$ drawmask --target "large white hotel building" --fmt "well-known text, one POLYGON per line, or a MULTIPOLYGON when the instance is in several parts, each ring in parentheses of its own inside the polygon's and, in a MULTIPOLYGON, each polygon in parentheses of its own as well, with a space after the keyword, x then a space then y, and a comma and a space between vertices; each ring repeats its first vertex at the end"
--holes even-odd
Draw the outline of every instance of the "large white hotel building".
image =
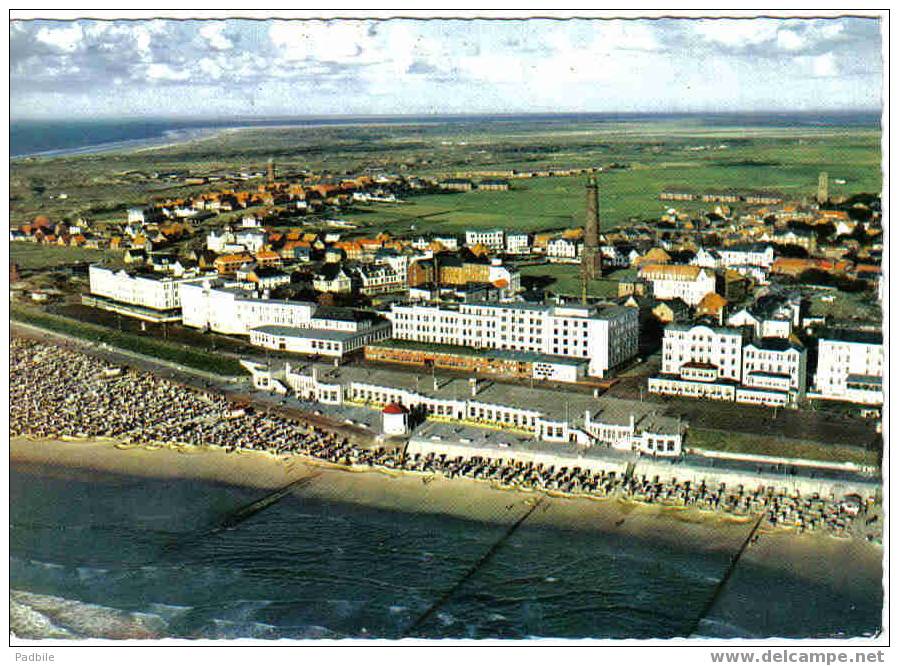
POLYGON ((588 365, 588 374, 603 378, 609 371, 637 355, 638 346, 638 314, 636 309, 618 306, 544 305, 517 303, 469 303, 454 307, 410 304, 406 305, 393 305, 388 316, 393 326, 393 335, 395 339, 473 348, 518 351, 584 359, 588 365))
POLYGON ((881 333, 850 330, 837 330, 828 332, 820 338, 818 348, 818 360, 812 397, 874 405, 883 403, 883 391, 882 380, 884 368, 884 354, 881 333))
POLYGON ((665 328, 661 374, 648 380, 649 392, 671 395, 733 401, 774 406, 794 405, 803 398, 835 400, 870 405, 883 404, 883 385, 884 357, 881 333, 856 330, 840 330, 824 333, 818 340, 817 368, 812 388, 807 387, 807 348, 786 337, 753 337, 749 325, 740 328, 672 324, 665 328))
POLYGON ((654 393, 776 406, 794 405, 806 394, 807 352, 804 347, 784 338, 763 338, 752 341, 745 328, 718 327, 673 324, 666 327, 663 342, 663 353, 661 374, 648 380, 648 389, 654 393))
POLYGON ((201 283, 207 278, 197 275, 185 276, 177 278, 163 273, 148 271, 127 271, 123 269, 114 269, 98 264, 90 265, 88 272, 90 295, 84 299, 90 305, 136 318, 153 321, 177 321, 181 316, 180 285, 201 283))
POLYGON ((262 298, 240 289, 227 288, 221 282, 208 280, 197 283, 181 284, 182 322, 186 326, 233 335, 249 335, 251 344, 270 349, 334 357, 341 357, 368 344, 386 339, 390 334, 390 323, 374 314, 346 308, 325 307, 309 302, 262 298))

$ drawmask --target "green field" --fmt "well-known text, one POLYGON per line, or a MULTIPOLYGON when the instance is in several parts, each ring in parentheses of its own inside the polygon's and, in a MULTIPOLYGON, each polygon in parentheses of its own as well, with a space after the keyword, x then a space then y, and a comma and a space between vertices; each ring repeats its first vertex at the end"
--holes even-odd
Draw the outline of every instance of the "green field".
MULTIPOLYGON (((655 151, 647 151, 639 139, 620 139, 608 146, 598 146, 556 166, 570 165, 591 154, 596 165, 615 160, 631 165, 627 169, 609 169, 599 176, 601 222, 606 228, 659 217, 670 207, 691 211, 709 209, 709 205, 697 202, 663 202, 658 199, 659 192, 668 187, 698 191, 734 188, 745 190, 776 190, 791 200, 814 195, 819 171, 827 171, 832 179, 847 180, 846 185, 831 185, 833 194, 881 191, 879 134, 860 131, 856 134, 839 135, 828 132, 814 138, 756 137, 727 149, 693 154, 685 152, 685 134, 675 134, 655 151)), ((577 176, 512 180, 512 189, 506 192, 478 192, 421 195, 400 206, 359 208, 359 212, 344 215, 346 219, 395 233, 458 232, 474 227, 498 227, 531 231, 550 230, 582 225, 584 212, 584 177, 577 176)), ((711 138, 701 133, 689 135, 694 142, 711 138)))
MULTIPOLYGON (((123 220, 125 208, 157 198, 183 196, 217 187, 256 188, 253 181, 190 187, 152 177, 154 172, 179 171, 205 176, 217 171, 261 170, 272 156, 281 174, 304 169, 335 174, 370 169, 409 175, 447 175, 496 169, 538 170, 552 168, 607 167, 600 177, 602 222, 606 227, 659 216, 670 204, 658 200, 659 191, 669 186, 701 191, 728 188, 778 190, 794 198, 813 195, 820 170, 847 184, 831 186, 834 195, 882 190, 880 130, 866 127, 711 127, 687 120, 681 122, 571 123, 524 121, 491 124, 472 121, 422 126, 349 127, 265 129, 231 132, 196 142, 142 152, 17 160, 11 163, 10 192, 11 222, 16 225, 42 213, 55 219, 83 214, 94 220, 123 220), (620 169, 608 169, 611 164, 627 165, 620 169)), ((582 177, 514 179, 512 191, 412 196, 407 204, 363 206, 336 214, 379 230, 410 232, 457 232, 468 227, 500 226, 511 229, 554 229, 582 224, 584 202, 582 177)), ((703 204, 678 204, 681 209, 697 208, 703 204)))
POLYGON ((873 292, 850 293, 835 290, 831 291, 816 291, 808 293, 809 311, 810 316, 822 316, 834 318, 838 320, 871 320, 878 321, 882 320, 880 307, 873 292), (833 303, 821 299, 833 297, 833 303))
POLYGON ((10 246, 10 261, 16 263, 23 269, 33 269, 46 268, 79 262, 96 262, 105 259, 121 258, 122 253, 117 251, 106 251, 74 247, 46 245, 24 242, 12 242, 10 246))
MULTIPOLYGON (((572 264, 541 264, 535 265, 522 266, 520 270, 524 282, 528 282, 527 278, 537 278, 538 285, 557 295, 572 296, 580 296, 582 292, 582 282, 580 276, 580 265, 572 264)), ((588 285, 588 295, 601 298, 617 297, 618 281, 627 277, 632 277, 636 274, 636 270, 624 269, 609 274, 604 278, 591 281, 588 285)))
POLYGON ((794 439, 701 428, 691 428, 687 434, 686 447, 716 451, 796 458, 800 458, 830 462, 849 462, 857 464, 874 466, 878 465, 878 457, 876 452, 849 445, 826 445, 807 440, 794 439))
POLYGON ((47 313, 34 308, 13 304, 10 309, 11 320, 33 325, 47 330, 94 342, 98 344, 104 343, 115 348, 138 353, 204 371, 227 376, 237 376, 245 374, 238 360, 215 353, 208 353, 188 346, 148 337, 144 335, 112 330, 102 326, 77 321, 64 317, 47 313))

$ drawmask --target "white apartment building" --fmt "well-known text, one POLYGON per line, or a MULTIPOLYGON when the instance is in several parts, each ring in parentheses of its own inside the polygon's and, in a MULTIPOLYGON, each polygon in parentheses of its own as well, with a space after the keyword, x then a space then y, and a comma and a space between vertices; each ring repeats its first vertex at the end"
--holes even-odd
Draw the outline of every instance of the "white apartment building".
POLYGON ((698 266, 647 264, 639 269, 638 277, 646 280, 652 283, 654 297, 660 300, 668 300, 679 298, 689 305, 696 306, 707 294, 715 292, 716 282, 716 274, 710 269, 698 266))
POLYGON ((259 326, 270 325, 309 327, 317 307, 316 303, 259 298, 255 293, 240 289, 224 287, 220 281, 208 280, 187 284, 181 289, 182 321, 185 326, 234 335, 249 335, 251 329, 259 326))
POLYGON ((89 287, 91 295, 119 303, 162 311, 175 310, 181 307, 179 287, 183 284, 194 284, 201 283, 208 278, 198 275, 176 278, 159 272, 129 272, 123 269, 116 270, 96 264, 89 267, 89 287))
POLYGON ((514 232, 506 234, 505 243, 505 250, 507 254, 526 254, 530 253, 531 240, 530 239, 530 233, 514 232))
POLYGON ((244 247, 238 244, 234 233, 230 229, 226 228, 219 232, 213 229, 206 235, 206 246, 208 250, 220 254, 224 254, 239 251, 243 251, 244 247))
POLYGON ((756 244, 740 244, 722 247, 712 250, 700 248, 689 264, 713 269, 724 268, 730 268, 734 269, 750 267, 765 269, 770 269, 775 259, 773 247, 769 244, 760 243, 756 244))
POLYGON ((761 244, 743 244, 719 248, 717 252, 720 257, 722 267, 731 268, 742 266, 755 266, 770 269, 775 260, 773 245, 761 244))
POLYGON ((244 247, 249 252, 255 254, 262 250, 267 240, 267 233, 261 229, 250 228, 240 230, 234 234, 236 243, 244 247))
POLYGON ((140 208, 137 207, 133 208, 129 208, 127 212, 127 222, 130 224, 134 223, 143 224, 147 224, 161 221, 162 217, 161 212, 154 208, 150 207, 140 208))
POLYGON ((755 338, 789 338, 794 329, 798 328, 801 322, 802 298, 801 294, 793 293, 784 295, 769 295, 760 297, 751 307, 741 309, 731 315, 727 321, 728 326, 745 327, 751 327, 755 338))
POLYGON ((638 339, 638 314, 636 309, 616 306, 598 307, 575 305, 537 305, 518 303, 466 303, 454 308, 414 304, 392 305, 389 317, 393 325, 393 334, 396 339, 486 349, 512 350, 588 359, 588 375, 603 377, 612 369, 636 355, 638 339))
POLYGON ((648 387, 650 392, 691 397, 700 397, 722 400, 735 400, 736 385, 740 382, 742 371, 742 350, 744 335, 740 329, 671 324, 666 327, 663 339, 663 354, 661 375, 649 379, 648 387))
POLYGON ((492 250, 499 251, 503 250, 505 234, 504 229, 498 229, 478 230, 466 230, 465 235, 465 244, 470 247, 480 244, 492 250))
POLYGON ((203 283, 186 285, 181 293, 182 305, 182 322, 186 326, 233 335, 248 335, 252 344, 279 350, 337 356, 359 349, 365 344, 386 339, 390 333, 390 323, 376 316, 348 309, 325 307, 309 302, 262 298, 242 290, 224 287, 221 282, 206 279, 203 283))
POLYGON ((384 264, 362 264, 351 269, 352 273, 358 278, 360 286, 360 293, 368 295, 373 295, 403 290, 406 286, 406 282, 396 273, 390 265, 384 264))
POLYGON ((739 328, 716 328, 700 325, 694 326, 673 324, 666 327, 663 343, 663 354, 661 375, 649 379, 648 385, 650 392, 670 395, 721 400, 772 406, 794 406, 806 395, 807 353, 805 348, 784 338, 778 337, 765 338, 747 342, 748 333, 739 328))
POLYGON ((396 274, 399 280, 403 285, 407 284, 408 278, 408 270, 413 257, 409 255, 387 250, 377 252, 373 263, 389 266, 396 274))
POLYGON ((883 390, 882 381, 884 370, 884 357, 882 339, 882 334, 853 330, 831 331, 819 339, 818 352, 818 364, 815 376, 814 391, 811 397, 874 405, 883 403, 883 390))
MULTIPOLYGON (((439 243, 447 250, 451 251, 455 251, 460 248, 459 239, 454 236, 439 236, 433 238, 434 241, 439 243)), ((427 242, 425 246, 427 248, 427 242)))
POLYGON ((560 237, 548 241, 546 245, 546 255, 549 261, 555 263, 575 263, 580 262, 584 243, 560 237))
POLYGON ((704 248, 699 248, 692 260, 690 262, 691 265, 714 269, 722 268, 722 259, 717 250, 711 250, 704 248))
POLYGON ((255 254, 263 248, 267 239, 267 233, 260 228, 248 227, 236 232, 227 227, 220 232, 213 230, 208 233, 206 239, 206 248, 218 254, 223 254, 247 251, 255 254))
POLYGON ((663 354, 662 373, 671 375, 696 374, 704 377, 710 376, 713 381, 720 380, 740 381, 742 369, 742 352, 743 334, 741 330, 723 327, 693 326, 682 324, 671 324, 666 327, 663 342, 663 354), (703 372, 699 373, 693 369, 702 366, 703 372))
POLYGON ((751 327, 756 338, 789 338, 793 328, 791 318, 771 316, 751 312, 748 308, 744 308, 728 317, 727 326, 740 327, 751 327))
POLYGON ((741 402, 757 402, 765 405, 786 400, 786 405, 804 397, 806 390, 807 362, 807 352, 805 348, 786 339, 780 338, 766 338, 745 345, 743 349, 742 384, 744 388, 738 389, 737 400, 741 402))

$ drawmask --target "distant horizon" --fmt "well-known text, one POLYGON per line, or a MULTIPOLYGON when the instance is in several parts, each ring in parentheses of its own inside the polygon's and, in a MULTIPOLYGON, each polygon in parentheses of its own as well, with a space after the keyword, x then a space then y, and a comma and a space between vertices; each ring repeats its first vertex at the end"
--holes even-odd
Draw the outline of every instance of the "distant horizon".
POLYGON ((76 118, 60 116, 32 116, 9 119, 11 124, 31 122, 60 122, 73 123, 165 121, 170 122, 176 121, 191 122, 208 121, 219 122, 242 121, 252 122, 259 121, 332 119, 399 118, 419 119, 428 118, 490 118, 604 116, 614 117, 691 116, 811 116, 832 115, 836 116, 857 114, 870 115, 883 115, 884 107, 845 107, 841 108, 831 108, 792 110, 781 109, 759 110, 685 110, 651 111, 548 111, 447 112, 437 111, 432 112, 386 113, 313 113, 257 115, 123 115, 95 116, 88 118, 76 118))
POLYGON ((363 126, 400 128, 416 126, 433 130, 442 126, 460 131, 464 128, 500 129, 507 124, 526 131, 565 125, 614 129, 615 125, 666 123, 704 129, 743 127, 793 128, 808 130, 817 128, 858 127, 881 131, 883 126, 882 113, 876 110, 846 110, 838 111, 760 112, 554 112, 423 114, 320 114, 310 115, 186 117, 160 116, 77 119, 19 119, 10 122, 10 158, 46 157, 99 152, 129 148, 154 146, 204 137, 210 133, 242 128, 259 130, 279 128, 325 128, 333 130, 363 126))

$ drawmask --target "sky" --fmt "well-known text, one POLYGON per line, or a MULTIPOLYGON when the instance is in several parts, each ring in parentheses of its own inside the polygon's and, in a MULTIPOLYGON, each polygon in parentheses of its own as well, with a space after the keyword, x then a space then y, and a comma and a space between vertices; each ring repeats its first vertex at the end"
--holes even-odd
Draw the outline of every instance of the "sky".
POLYGON ((590 112, 630 112, 880 110, 883 69, 879 20, 858 18, 823 19, 507 20, 268 20, 12 21, 10 30, 11 119, 146 117, 253 117, 323 115, 590 112))

